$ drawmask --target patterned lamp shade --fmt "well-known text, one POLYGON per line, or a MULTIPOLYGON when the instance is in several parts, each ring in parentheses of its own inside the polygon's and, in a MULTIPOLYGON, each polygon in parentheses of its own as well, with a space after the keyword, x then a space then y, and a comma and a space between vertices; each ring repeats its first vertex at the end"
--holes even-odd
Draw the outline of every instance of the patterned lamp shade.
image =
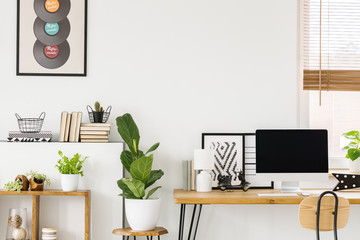
POLYGON ((209 149, 197 149, 195 150, 194 151, 194 169, 197 170, 212 170, 214 167, 214 163, 215 159, 214 155, 214 151, 209 149))

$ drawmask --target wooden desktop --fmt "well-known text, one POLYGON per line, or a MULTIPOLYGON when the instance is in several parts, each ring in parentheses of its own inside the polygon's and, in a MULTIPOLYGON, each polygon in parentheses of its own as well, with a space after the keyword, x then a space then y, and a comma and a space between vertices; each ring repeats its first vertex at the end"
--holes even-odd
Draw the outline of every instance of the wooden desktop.
MULTIPOLYGON (((188 191, 180 189, 174 189, 174 198, 175 204, 181 204, 179 230, 179 240, 183 240, 185 217, 185 211, 186 205, 194 205, 191 221, 188 234, 188 239, 191 239, 193 229, 194 230, 193 239, 195 240, 203 204, 300 204, 301 201, 308 196, 304 196, 300 193, 296 196, 258 196, 258 194, 269 193, 274 193, 272 194, 280 193, 280 189, 250 189, 246 192, 240 190, 228 191, 214 190, 210 192, 203 193, 194 191, 188 191)), ((360 204, 360 190, 353 189, 339 192, 339 194, 344 193, 348 194, 351 198, 348 198, 350 204, 360 204)), ((314 192, 323 192, 330 189, 318 189, 314 192)), ((314 196, 318 194, 310 194, 310 196, 314 196)), ((315 191, 313 190, 309 190, 310 193, 315 191)))

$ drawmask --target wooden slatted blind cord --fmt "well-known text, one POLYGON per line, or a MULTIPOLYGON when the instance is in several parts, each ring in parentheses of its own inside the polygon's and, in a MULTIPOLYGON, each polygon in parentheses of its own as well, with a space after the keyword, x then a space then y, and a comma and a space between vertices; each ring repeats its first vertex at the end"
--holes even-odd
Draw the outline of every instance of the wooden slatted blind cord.
POLYGON ((321 91, 360 91, 360 0, 303 0, 304 4, 303 6, 304 12, 303 26, 304 42, 303 48, 304 59, 303 86, 304 90, 318 90, 320 93, 320 104, 321 102, 321 91))

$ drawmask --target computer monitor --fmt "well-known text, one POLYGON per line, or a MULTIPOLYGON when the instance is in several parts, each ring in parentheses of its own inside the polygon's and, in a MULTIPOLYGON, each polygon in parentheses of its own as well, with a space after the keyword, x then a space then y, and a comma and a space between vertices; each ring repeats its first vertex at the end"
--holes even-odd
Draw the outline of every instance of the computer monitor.
POLYGON ((285 192, 300 191, 299 186, 299 181, 319 181, 328 179, 328 137, 327 130, 309 129, 284 129, 280 130, 256 130, 256 174, 257 178, 278 181, 282 181, 281 190, 285 192))

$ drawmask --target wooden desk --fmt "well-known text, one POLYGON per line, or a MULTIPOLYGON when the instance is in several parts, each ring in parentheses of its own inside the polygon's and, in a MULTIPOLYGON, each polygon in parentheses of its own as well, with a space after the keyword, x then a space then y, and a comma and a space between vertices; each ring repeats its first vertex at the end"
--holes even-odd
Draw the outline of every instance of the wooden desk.
MULTIPOLYGON (((280 193, 280 190, 276 189, 250 189, 246 192, 239 190, 235 190, 231 192, 216 190, 206 193, 201 193, 194 191, 187 191, 180 189, 176 189, 174 192, 174 198, 175 204, 181 204, 179 230, 179 240, 183 239, 184 232, 185 212, 185 208, 187 204, 194 205, 188 236, 188 240, 191 239, 192 232, 195 223, 193 238, 195 240, 203 204, 299 204, 306 197, 299 194, 296 196, 276 197, 272 196, 260 197, 257 195, 260 193, 280 193), (199 205, 199 208, 197 212, 197 205, 199 205)), ((360 195, 359 198, 348 198, 350 204, 360 204, 360 195)), ((359 194, 360 190, 353 190, 351 191, 341 191, 341 193, 349 194, 354 193, 359 194)), ((322 192, 329 189, 320 189, 317 191, 322 192)), ((313 194, 310 196, 314 196, 318 194, 313 194)))
POLYGON ((88 190, 81 191, 81 190, 74 192, 65 192, 61 190, 55 190, 33 191, 23 191, 19 193, 16 191, 10 191, 0 190, 0 195, 15 196, 32 196, 32 235, 31 239, 38 240, 39 238, 39 224, 40 200, 40 196, 83 196, 85 203, 85 223, 84 225, 85 229, 85 233, 84 240, 90 240, 90 210, 91 206, 90 201, 90 191, 88 190))

